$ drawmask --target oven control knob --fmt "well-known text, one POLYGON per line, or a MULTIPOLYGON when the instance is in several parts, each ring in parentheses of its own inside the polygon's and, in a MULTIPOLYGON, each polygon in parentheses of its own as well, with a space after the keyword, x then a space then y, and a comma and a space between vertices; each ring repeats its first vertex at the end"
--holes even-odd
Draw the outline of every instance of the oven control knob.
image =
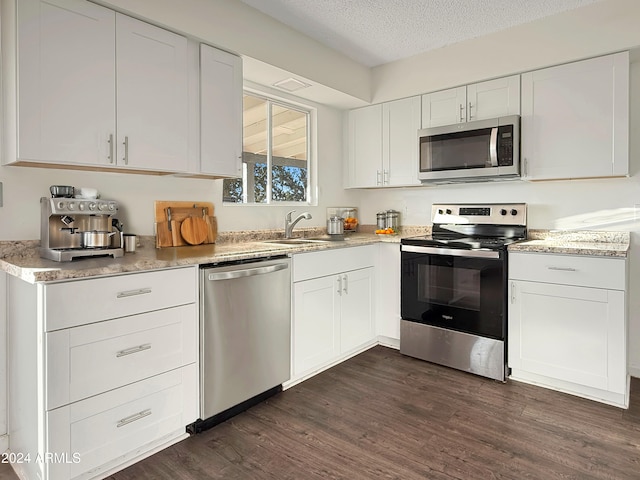
POLYGON ((95 202, 91 202, 90 204, 89 202, 89 210, 95 210, 96 208, 96 204, 95 202))
POLYGON ((500 212, 501 215, 505 216, 507 214, 507 210, 505 209, 501 209, 500 212))
POLYGON ((78 209, 82 211, 85 210, 85 203, 79 203, 78 207, 80 208, 78 209))
POLYGON ((518 211, 515 209, 511 209, 510 214, 511 212, 512 217, 513 216, 517 215, 518 211))
POLYGON ((65 203, 61 201, 57 203, 57 208, 60 209, 64 209, 65 205, 65 203))
POLYGON ((110 203, 108 206, 108 208, 110 211, 114 211, 115 209, 115 204, 110 203))
POLYGON ((451 214, 452 213, 451 209, 446 209, 446 214, 451 214))
POLYGON ((443 214, 444 213, 442 209, 438 209, 438 214, 443 214))
POLYGON ((74 210, 75 208, 75 204, 74 202, 70 202, 68 205, 69 210, 74 210))
POLYGON ((101 211, 106 209, 107 208, 107 204, 102 203, 98 205, 98 209, 101 210, 101 211))

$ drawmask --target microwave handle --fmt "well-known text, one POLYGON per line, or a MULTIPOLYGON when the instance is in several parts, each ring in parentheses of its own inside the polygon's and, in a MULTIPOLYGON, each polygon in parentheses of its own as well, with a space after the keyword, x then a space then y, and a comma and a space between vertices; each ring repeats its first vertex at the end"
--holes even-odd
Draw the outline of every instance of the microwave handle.
POLYGON ((489 149, 490 162, 492 167, 498 167, 497 140, 498 142, 498 126, 491 129, 489 149))

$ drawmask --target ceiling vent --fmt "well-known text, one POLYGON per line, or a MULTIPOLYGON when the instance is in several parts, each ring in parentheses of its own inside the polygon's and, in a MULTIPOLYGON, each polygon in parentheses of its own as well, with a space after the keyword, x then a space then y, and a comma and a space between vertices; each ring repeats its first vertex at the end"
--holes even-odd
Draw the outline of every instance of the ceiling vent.
POLYGON ((281 80, 273 84, 273 86, 287 91, 292 92, 305 88, 312 86, 294 78, 286 78, 288 79, 281 80))

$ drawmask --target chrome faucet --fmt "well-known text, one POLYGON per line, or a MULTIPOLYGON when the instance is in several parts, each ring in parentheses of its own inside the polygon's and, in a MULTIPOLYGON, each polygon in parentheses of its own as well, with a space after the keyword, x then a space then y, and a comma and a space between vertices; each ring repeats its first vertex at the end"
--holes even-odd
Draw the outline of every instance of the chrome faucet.
POLYGON ((295 226, 300 220, 305 219, 311 219, 312 217, 310 213, 304 212, 298 216, 292 221, 292 214, 297 210, 292 210, 287 213, 285 217, 285 238, 291 238, 292 231, 295 226))

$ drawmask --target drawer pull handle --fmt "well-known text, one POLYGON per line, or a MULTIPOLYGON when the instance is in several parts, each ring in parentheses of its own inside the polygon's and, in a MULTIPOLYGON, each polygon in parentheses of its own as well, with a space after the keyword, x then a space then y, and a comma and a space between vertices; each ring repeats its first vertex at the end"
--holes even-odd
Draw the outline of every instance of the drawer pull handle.
POLYGON ((577 269, 569 267, 563 267, 549 266, 548 269, 551 270, 559 271, 576 272, 577 270, 577 269))
POLYGON ((119 428, 131 423, 132 423, 145 417, 151 415, 152 412, 151 409, 147 409, 132 415, 124 418, 118 421, 116 427, 119 428))
POLYGON ((117 352, 116 355, 117 358, 141 352, 147 350, 151 349, 151 344, 144 344, 137 346, 123 350, 117 352))
POLYGON ((141 289, 134 290, 119 292, 117 294, 117 298, 125 298, 140 295, 153 293, 151 288, 143 288, 141 289))

